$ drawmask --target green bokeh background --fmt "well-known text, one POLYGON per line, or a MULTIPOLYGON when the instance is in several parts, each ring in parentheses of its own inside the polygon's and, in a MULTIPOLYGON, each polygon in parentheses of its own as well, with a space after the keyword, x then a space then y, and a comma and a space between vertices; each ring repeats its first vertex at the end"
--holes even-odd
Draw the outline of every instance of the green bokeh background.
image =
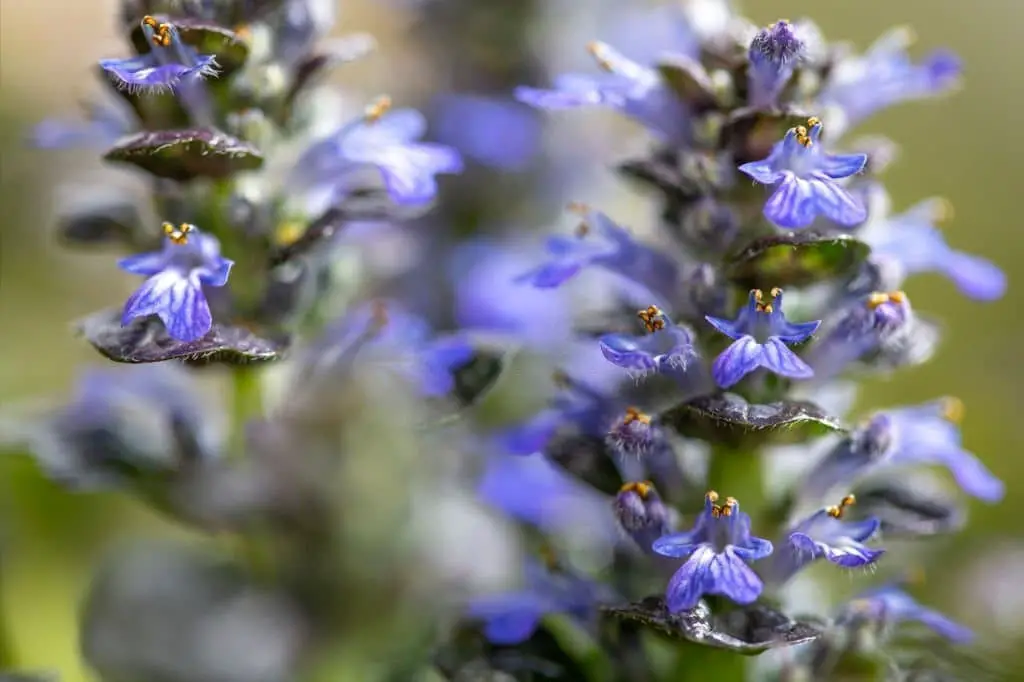
MULTIPOLYGON (((879 115, 859 132, 883 132, 901 143, 902 156, 886 175, 897 211, 933 194, 947 196, 956 207, 956 219, 946 227, 950 243, 993 259, 1010 275, 1011 292, 996 304, 978 304, 961 297, 948 282, 932 277, 917 278, 906 287, 918 309, 940 314, 949 326, 945 344, 932 364, 871 383, 861 405, 889 405, 949 394, 961 397, 968 406, 963 438, 1008 485, 1007 499, 997 506, 972 505, 969 529, 946 541, 928 561, 928 595, 933 604, 983 631, 987 621, 984 611, 965 603, 958 579, 972 557, 1000 541, 1021 542, 1023 510, 1020 455, 1024 442, 1020 350, 1024 323, 1017 316, 1024 302, 1017 264, 1023 255, 1020 178, 1024 146, 1017 108, 1024 105, 1019 69, 1024 60, 1024 43, 1019 36, 1024 4, 1001 0, 966 3, 959 0, 829 0, 815 4, 778 0, 747 2, 747 14, 760 23, 812 15, 830 39, 849 39, 862 48, 893 24, 912 24, 920 37, 919 54, 938 45, 954 48, 966 61, 966 85, 960 94, 936 103, 913 104, 879 115)), ((122 299, 133 282, 117 273, 108 254, 66 253, 54 243, 50 229, 51 188, 74 165, 87 172, 98 168, 87 154, 34 153, 23 148, 21 139, 28 121, 69 112, 75 97, 89 92, 88 69, 75 60, 99 57, 118 47, 110 32, 113 3, 89 2, 89 10, 65 3, 76 12, 74 34, 83 39, 66 52, 45 17, 60 2, 3 6, 2 45, 0 245, 0 402, 9 408, 13 401, 65 391, 82 365, 101 361, 86 345, 70 337, 69 320, 122 299)), ((0 460, 0 536, 3 540, 0 604, 13 627, 16 647, 25 666, 59 670, 67 682, 89 680, 78 659, 74 627, 77 604, 97 553, 119 537, 177 532, 135 504, 118 497, 70 496, 41 479, 30 464, 21 460, 0 460)), ((422 88, 422 74, 415 71, 415 50, 384 1, 344 2, 343 30, 371 30, 382 44, 372 66, 351 66, 344 77, 371 92, 422 88)), ((1024 603, 1023 586, 1005 598, 1024 603)))

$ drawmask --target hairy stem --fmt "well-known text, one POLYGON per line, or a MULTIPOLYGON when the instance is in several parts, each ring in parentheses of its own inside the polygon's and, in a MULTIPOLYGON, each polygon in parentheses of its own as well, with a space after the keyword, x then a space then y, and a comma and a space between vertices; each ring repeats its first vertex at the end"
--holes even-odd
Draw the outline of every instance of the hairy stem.
POLYGON ((260 369, 246 366, 240 366, 233 369, 231 380, 231 446, 230 451, 233 456, 241 457, 245 448, 245 436, 246 426, 250 419, 262 416, 263 412, 263 396, 260 369))

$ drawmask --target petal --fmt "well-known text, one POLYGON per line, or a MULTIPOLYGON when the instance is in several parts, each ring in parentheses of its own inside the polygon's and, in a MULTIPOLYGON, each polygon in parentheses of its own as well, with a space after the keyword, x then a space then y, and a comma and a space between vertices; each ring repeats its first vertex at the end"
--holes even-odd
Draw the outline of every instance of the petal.
POLYGON ((948 640, 955 643, 967 643, 973 640, 975 636, 971 630, 934 610, 922 607, 918 607, 913 614, 913 618, 948 640))
POLYGON ((867 207, 860 199, 852 195, 848 191, 826 176, 821 175, 810 180, 815 200, 815 205, 818 212, 839 225, 850 227, 863 223, 867 218, 867 207))
POLYGON ((632 371, 644 372, 656 369, 658 365, 657 359, 637 341, 637 337, 619 334, 609 334, 601 337, 599 344, 602 353, 607 360, 617 366, 632 371))
POLYGON ((363 155, 381 147, 401 146, 411 141, 419 139, 426 133, 427 121, 423 114, 415 109, 393 109, 376 121, 368 122, 362 119, 354 125, 343 130, 341 149, 345 156, 360 160, 363 155))
POLYGON ((539 109, 554 110, 560 110, 576 108, 584 106, 600 104, 602 100, 601 92, 594 90, 568 91, 560 90, 549 90, 526 87, 517 87, 514 92, 515 98, 520 102, 539 109))
POLYGON ((496 438, 510 454, 521 455, 527 455, 539 452, 547 445, 564 420, 561 412, 554 410, 544 410, 526 422, 508 429, 498 434, 496 438))
MULTIPOLYGON (((992 503, 1000 501, 1004 497, 1005 491, 1005 484, 990 471, 984 465, 975 455, 963 449, 957 448, 948 448, 935 450, 921 450, 921 459, 934 461, 945 465, 962 489, 967 493, 981 500, 992 503)), ((904 459, 902 451, 899 458, 904 459)))
POLYGON ((120 137, 119 131, 111 130, 96 121, 84 121, 53 119, 47 119, 38 124, 33 130, 30 137, 32 145, 41 149, 56 149, 86 147, 107 149, 120 137))
POLYGON ((796 547, 802 550, 812 549, 815 557, 821 557, 834 564, 846 568, 855 568, 869 565, 877 561, 885 551, 884 549, 872 549, 860 543, 848 541, 834 545, 823 542, 815 542, 809 537, 800 533, 794 533, 790 538, 790 542, 796 547))
POLYGON ((737 320, 736 322, 710 316, 705 316, 705 320, 721 333, 734 340, 738 340, 746 335, 741 331, 737 320))
POLYGON ((576 260, 549 262, 516 278, 515 283, 528 283, 535 287, 544 289, 557 288, 575 276, 582 270, 584 263, 576 260))
POLYGON ((123 326, 138 317, 155 314, 164 322, 168 334, 173 338, 185 342, 197 340, 209 332, 212 325, 212 316, 201 286, 190 278, 186 277, 175 271, 165 271, 146 280, 140 288, 130 296, 125 305, 122 317, 123 326))
POLYGON ((958 287, 964 294, 974 299, 989 301, 1001 298, 1007 289, 1007 281, 1005 273, 997 266, 986 259, 974 255, 952 250, 943 263, 943 271, 958 287))
POLYGON ((873 517, 859 521, 843 521, 841 524, 843 534, 848 537, 857 542, 861 542, 865 541, 874 535, 879 529, 882 523, 876 518, 873 517))
MULTIPOLYGON (((716 555, 708 545, 701 545, 686 562, 675 573, 670 580, 666 589, 666 604, 670 614, 694 608, 702 596, 707 592, 705 583, 709 568, 716 555)), ((655 542, 655 552, 658 546, 655 542)))
POLYGON ((745 376, 756 369, 761 364, 762 348, 751 336, 745 336, 735 341, 718 356, 713 364, 712 370, 714 378, 721 388, 728 388, 736 384, 745 376))
POLYGON ((810 181, 803 180, 787 172, 782 181, 769 198, 764 207, 764 215, 775 224, 781 227, 791 229, 799 229, 807 227, 813 222, 817 214, 815 193, 810 181))
POLYGON ((765 539, 750 536, 746 546, 733 545, 732 549, 737 556, 748 562, 756 561, 768 557, 773 553, 774 549, 773 543, 765 539))
POLYGON ((738 170, 749 176, 759 183, 767 185, 774 184, 783 178, 783 173, 776 171, 774 167, 774 160, 772 155, 760 161, 750 162, 739 166, 738 170))
POLYGON ((365 160, 377 166, 381 173, 388 191, 392 199, 401 204, 416 204, 430 201, 436 195, 437 189, 435 174, 459 172, 462 168, 461 159, 456 151, 440 145, 417 144, 408 146, 394 147, 365 160))
POLYGON ((494 617, 488 620, 484 629, 484 634, 491 643, 499 645, 514 645, 523 643, 530 638, 537 629, 543 614, 536 611, 521 610, 511 612, 494 617))
POLYGON ((118 261, 118 267, 123 270, 132 274, 140 275, 149 277, 159 274, 168 268, 168 258, 166 253, 161 251, 135 255, 124 258, 118 261))
POLYGON ((779 312, 773 322, 775 326, 773 332, 772 336, 788 344, 792 344, 801 343, 807 340, 817 331, 821 324, 821 320, 799 323, 794 323, 790 322, 779 312))
POLYGON ((214 287, 219 287, 223 286, 227 283, 234 261, 220 257, 216 257, 214 269, 200 274, 200 278, 203 284, 214 287))
POLYGON ((685 558, 696 552, 704 546, 701 538, 703 534, 701 529, 697 528, 692 531, 667 535, 657 539, 652 545, 652 551, 663 556, 677 558, 685 558))
POLYGON ((666 598, 670 613, 693 608, 703 594, 716 594, 724 596, 739 604, 748 604, 754 602, 761 593, 763 586, 761 580, 734 551, 732 547, 728 547, 721 553, 715 553, 709 546, 704 546, 692 555, 688 561, 673 576, 668 586, 666 598))
POLYGON ((822 154, 819 161, 819 168, 820 172, 833 179, 843 179, 861 172, 866 166, 868 159, 867 154, 822 154))
POLYGON ((761 366, 778 375, 795 379, 805 379, 814 376, 813 369, 802 360, 777 337, 771 337, 761 346, 760 361, 761 366))

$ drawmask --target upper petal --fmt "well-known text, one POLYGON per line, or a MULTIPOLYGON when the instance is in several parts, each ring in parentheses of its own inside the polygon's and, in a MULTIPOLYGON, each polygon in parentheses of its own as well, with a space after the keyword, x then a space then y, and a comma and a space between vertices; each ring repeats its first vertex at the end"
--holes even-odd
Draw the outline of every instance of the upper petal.
POLYGON ((842 179, 854 175, 863 171, 866 166, 868 159, 867 154, 821 154, 819 161, 819 170, 828 177, 834 179, 842 179))
POLYGON ((752 178, 759 183, 767 185, 774 184, 783 178, 784 173, 776 170, 773 158, 770 156, 760 161, 746 163, 739 166, 738 170, 752 178))

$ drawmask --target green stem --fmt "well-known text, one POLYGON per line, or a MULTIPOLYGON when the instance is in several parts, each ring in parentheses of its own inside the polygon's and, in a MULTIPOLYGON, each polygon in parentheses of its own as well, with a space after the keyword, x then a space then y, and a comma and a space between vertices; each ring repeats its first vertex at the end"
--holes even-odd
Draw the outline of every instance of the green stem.
POLYGON ((264 407, 260 369, 242 365, 234 368, 232 374, 231 409, 231 452, 233 456, 240 457, 244 454, 246 425, 250 419, 262 416, 264 407))
POLYGON ((15 670, 17 663, 17 657, 15 652, 14 639, 13 633, 8 619, 10 615, 5 608, 3 596, 3 572, 2 557, 0 557, 0 672, 15 670))

